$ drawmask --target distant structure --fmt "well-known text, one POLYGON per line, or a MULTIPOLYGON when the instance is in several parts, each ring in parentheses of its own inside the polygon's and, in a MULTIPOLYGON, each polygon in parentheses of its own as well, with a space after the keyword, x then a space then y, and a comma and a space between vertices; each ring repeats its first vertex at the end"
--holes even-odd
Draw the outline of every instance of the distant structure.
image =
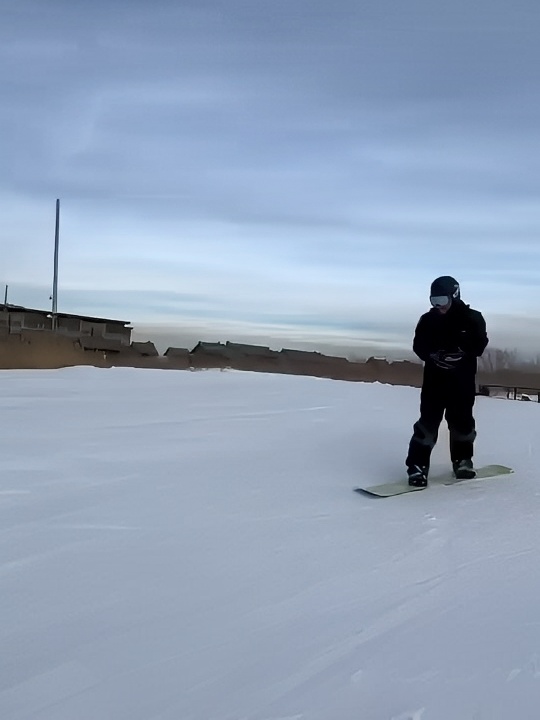
POLYGON ((130 346, 132 329, 128 322, 124 321, 65 313, 57 313, 53 316, 53 312, 0 303, 0 336, 19 335, 26 333, 53 333, 77 340, 83 349, 102 351, 115 351, 119 352, 130 346))
POLYGON ((259 346, 236 343, 227 341, 225 344, 219 343, 203 342, 201 341, 192 349, 191 354, 201 357, 207 356, 209 358, 221 358, 225 360, 239 360, 247 357, 270 358, 274 358, 278 357, 278 353, 265 346, 259 346))
POLYGON ((158 357, 159 353, 155 346, 152 342, 148 341, 140 342, 132 342, 131 345, 132 350, 136 352, 142 357, 158 357))

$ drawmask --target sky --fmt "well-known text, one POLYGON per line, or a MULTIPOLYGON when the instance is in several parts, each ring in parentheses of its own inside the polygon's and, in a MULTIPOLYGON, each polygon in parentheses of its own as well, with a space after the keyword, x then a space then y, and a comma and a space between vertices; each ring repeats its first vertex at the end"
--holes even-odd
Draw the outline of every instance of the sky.
POLYGON ((429 285, 436 276, 450 274, 460 281, 464 300, 484 313, 492 345, 536 353, 535 338, 540 330, 540 139, 540 47, 538 43, 540 8, 533 0, 456 2, 376 0, 231 0, 157 1, 0 0, 0 183, 2 268, 0 278, 11 303, 48 308, 52 291, 55 203, 61 201, 58 310, 127 320, 140 338, 157 338, 163 347, 206 341, 251 341, 278 346, 346 347, 402 354, 409 349, 418 316, 429 308, 429 285))

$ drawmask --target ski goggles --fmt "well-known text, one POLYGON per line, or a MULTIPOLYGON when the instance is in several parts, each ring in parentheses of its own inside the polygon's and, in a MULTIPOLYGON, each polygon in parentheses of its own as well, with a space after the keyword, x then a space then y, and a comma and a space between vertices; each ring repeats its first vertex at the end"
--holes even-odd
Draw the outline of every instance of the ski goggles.
POLYGON ((447 305, 451 302, 451 298, 447 295, 443 295, 439 296, 431 296, 430 299, 432 306, 437 307, 443 307, 447 305))

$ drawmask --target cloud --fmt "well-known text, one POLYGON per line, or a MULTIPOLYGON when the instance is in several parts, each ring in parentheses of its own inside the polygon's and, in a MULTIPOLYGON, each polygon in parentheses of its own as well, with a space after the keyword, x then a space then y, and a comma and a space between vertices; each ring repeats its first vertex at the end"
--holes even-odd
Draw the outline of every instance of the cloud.
POLYGON ((51 280, 55 198, 62 199, 60 286, 60 309, 133 318, 134 323, 195 323, 249 330, 284 328, 319 341, 337 333, 370 341, 399 343, 425 306, 429 284, 436 275, 451 273, 461 281, 466 299, 489 315, 540 318, 538 233, 540 229, 538 127, 540 104, 535 85, 539 57, 535 27, 540 10, 532 1, 441 4, 426 1, 363 3, 349 1, 199 2, 76 2, 3 2, 0 32, 1 125, 4 140, 0 195, 5 211, 0 236, 4 280, 23 303, 47 302, 51 280))

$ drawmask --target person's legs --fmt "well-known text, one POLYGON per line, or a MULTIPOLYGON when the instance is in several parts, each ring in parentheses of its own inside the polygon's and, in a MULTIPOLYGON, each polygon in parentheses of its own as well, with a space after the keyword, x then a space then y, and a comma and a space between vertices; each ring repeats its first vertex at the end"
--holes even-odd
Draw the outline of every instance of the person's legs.
POLYGON ((450 456, 454 470, 457 475, 461 465, 463 477, 472 475, 472 460, 474 452, 474 443, 477 435, 473 409, 475 401, 475 381, 473 376, 472 378, 459 378, 453 391, 449 394, 449 398, 445 416, 447 421, 450 433, 450 456))
POLYGON ((413 434, 409 444, 408 454, 405 462, 408 469, 422 468, 427 476, 432 451, 437 441, 439 428, 444 414, 445 404, 445 396, 440 386, 428 381, 422 386, 420 405, 420 417, 413 427, 413 434))

